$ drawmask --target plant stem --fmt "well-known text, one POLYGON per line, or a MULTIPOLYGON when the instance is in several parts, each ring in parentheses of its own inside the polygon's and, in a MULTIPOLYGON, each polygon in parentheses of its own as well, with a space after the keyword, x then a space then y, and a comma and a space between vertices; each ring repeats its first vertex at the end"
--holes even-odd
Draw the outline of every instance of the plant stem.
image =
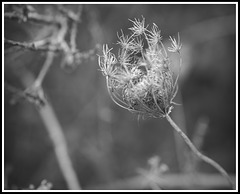
MULTIPOLYGON (((77 175, 75 171, 74 170, 68 151, 66 139, 63 130, 50 102, 45 99, 44 96, 40 96, 43 98, 44 104, 41 106, 37 106, 37 110, 44 124, 52 142, 57 161, 59 165, 60 169, 68 188, 71 190, 81 190, 81 186, 79 183, 77 175)), ((30 84, 27 82, 33 82, 34 87, 33 87, 38 93, 43 94, 44 93, 42 87, 35 87, 38 85, 33 81, 35 81, 33 76, 30 72, 26 72, 22 77, 22 81, 26 88, 30 84)))
POLYGON ((44 79, 53 61, 54 57, 54 53, 52 52, 48 52, 47 55, 45 62, 42 67, 42 68, 39 73, 37 78, 36 79, 34 83, 34 86, 37 87, 41 86, 44 79))
POLYGON ((81 188, 80 184, 79 184, 77 176, 73 168, 72 164, 67 148, 67 143, 64 136, 62 129, 49 102, 45 102, 47 103, 42 107, 39 110, 40 115, 44 123, 52 141, 58 162, 62 173, 66 181, 68 188, 72 190, 80 190, 81 188))
MULTIPOLYGON (((156 179, 157 183, 162 189, 167 190, 197 190, 195 189, 202 190, 211 190, 211 189, 215 190, 220 189, 218 190, 228 187, 228 182, 226 182, 225 178, 218 174, 213 173, 199 173, 196 177, 196 179, 194 179, 187 173, 165 173, 162 178, 156 179)), ((106 183, 95 185, 97 184, 88 185, 85 190, 93 190, 91 191, 100 190, 143 190, 150 189, 149 184, 149 180, 145 177, 141 175, 136 176, 123 179, 117 180, 115 180, 110 183, 106 183)), ((233 181, 237 180, 236 179, 235 175, 230 175, 233 181)))
POLYGON ((207 163, 211 165, 219 171, 228 181, 233 189, 235 188, 234 184, 225 170, 217 163, 213 160, 199 152, 197 148, 195 147, 191 141, 186 135, 175 123, 168 114, 166 114, 166 118, 171 125, 175 130, 183 139, 193 152, 201 159, 207 163))
POLYGON ((30 50, 35 51, 43 51, 47 52, 50 51, 54 52, 61 51, 56 47, 57 48, 53 47, 49 48, 50 47, 46 46, 48 42, 47 42, 48 40, 47 39, 39 41, 31 42, 20 42, 11 40, 4 38, 4 44, 8 44, 12 46, 16 46, 21 47, 21 48, 30 50))

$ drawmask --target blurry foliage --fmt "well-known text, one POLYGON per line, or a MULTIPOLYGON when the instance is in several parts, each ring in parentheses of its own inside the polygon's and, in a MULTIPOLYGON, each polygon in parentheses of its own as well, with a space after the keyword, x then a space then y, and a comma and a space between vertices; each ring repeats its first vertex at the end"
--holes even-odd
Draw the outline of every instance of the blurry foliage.
MULTIPOLYGON (((156 23, 161 30, 163 36, 174 35, 180 32, 184 50, 183 55, 183 74, 179 89, 181 90, 187 131, 191 136, 199 117, 203 116, 209 118, 209 125, 202 150, 218 162, 230 173, 235 173, 235 149, 236 145, 235 138, 236 123, 235 106, 236 71, 235 5, 116 5, 84 5, 80 24, 78 26, 77 47, 81 52, 93 48, 98 44, 106 43, 116 47, 117 37, 116 33, 122 29, 126 32, 129 25, 128 19, 139 18, 143 15, 146 19, 146 23, 156 23), (192 26, 211 19, 213 26, 215 18, 222 18, 214 29, 221 29, 214 31, 212 38, 208 39, 209 29, 202 24, 196 34, 191 34, 192 26), (229 33, 222 33, 224 29, 229 33)), ((156 119, 138 120, 134 115, 116 106, 108 96, 104 80, 98 68, 97 57, 91 61, 82 61, 75 70, 69 73, 61 69, 61 55, 55 59, 43 83, 48 100, 52 103, 54 109, 64 130, 73 164, 83 187, 103 183, 108 183, 114 180, 136 175, 136 169, 145 166, 146 161, 154 155, 160 156, 163 162, 168 165, 169 171, 175 172, 179 171, 177 163, 174 139, 170 125, 164 120, 156 119)), ((41 180, 46 179, 52 183, 54 189, 67 189, 54 155, 51 142, 35 109, 32 105, 24 101, 11 106, 10 101, 12 94, 5 90, 4 95, 4 121, 5 125, 4 132, 5 180, 7 184, 6 188, 20 187, 25 189, 29 184, 38 185, 41 180)), ((35 76, 39 72, 45 58, 45 53, 20 49, 16 47, 5 48, 4 75, 7 82, 21 89, 25 89, 20 81, 25 71, 31 71, 35 76)), ((4 38, 23 42, 38 40, 47 36, 48 26, 29 23, 5 20, 4 38)), ((33 5, 34 9, 43 14, 54 14, 55 5, 33 5)), ((200 171, 210 172, 215 171, 211 166, 201 163, 200 171)), ((65 5, 70 9, 75 10, 75 5, 65 5)))
POLYGON ((35 185, 30 185, 29 188, 31 190, 50 190, 52 188, 52 184, 46 180, 44 178, 44 181, 43 179, 38 187, 33 186, 35 185))

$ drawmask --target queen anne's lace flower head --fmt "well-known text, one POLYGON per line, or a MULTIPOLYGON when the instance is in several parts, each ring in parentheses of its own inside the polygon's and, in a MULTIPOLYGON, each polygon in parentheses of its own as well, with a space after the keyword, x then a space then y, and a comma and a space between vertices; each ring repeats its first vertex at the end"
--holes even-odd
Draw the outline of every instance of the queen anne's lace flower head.
MULTIPOLYGON (((103 45, 103 55, 99 57, 99 65, 102 72, 106 79, 108 91, 110 96, 115 103, 121 107, 141 116, 153 117, 157 118, 167 116, 173 107, 173 99, 178 91, 177 82, 178 74, 175 79, 173 73, 170 68, 170 63, 171 63, 164 45, 163 45, 161 33, 156 24, 154 24, 150 30, 145 25, 145 18, 141 19, 129 20, 133 23, 133 27, 129 28, 131 32, 130 36, 125 36, 122 30, 120 35, 118 34, 119 41, 116 43, 120 45, 117 58, 111 51, 107 45, 103 45)), ((171 52, 179 52, 181 48, 180 38, 178 33, 178 43, 175 38, 170 37, 172 47, 167 48, 171 52)))

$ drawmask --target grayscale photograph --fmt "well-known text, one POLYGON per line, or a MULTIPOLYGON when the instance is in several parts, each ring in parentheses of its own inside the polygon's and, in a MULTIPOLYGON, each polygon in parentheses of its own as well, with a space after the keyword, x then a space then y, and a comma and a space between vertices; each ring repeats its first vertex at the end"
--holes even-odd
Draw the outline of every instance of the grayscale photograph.
POLYGON ((237 129, 238 101, 237 96, 238 86, 237 57, 238 43, 237 25, 238 17, 238 2, 207 3, 133 2, 101 2, 90 3, 32 2, 3 2, 2 7, 2 49, 2 86, 2 118, 2 191, 30 191, 43 190, 51 191, 92 191, 96 192, 113 191, 136 191, 151 192, 158 191, 191 192, 204 191, 238 191, 238 133, 237 129))

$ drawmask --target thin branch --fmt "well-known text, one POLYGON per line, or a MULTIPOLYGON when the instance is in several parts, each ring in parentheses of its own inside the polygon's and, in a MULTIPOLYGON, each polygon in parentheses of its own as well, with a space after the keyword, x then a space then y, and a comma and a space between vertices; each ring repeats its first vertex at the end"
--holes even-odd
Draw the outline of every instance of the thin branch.
POLYGON ((44 93, 42 87, 42 83, 53 61, 54 57, 54 53, 52 52, 48 52, 45 63, 44 63, 42 68, 37 77, 32 85, 29 89, 34 92, 34 91, 38 94, 42 94, 41 97, 44 101, 44 105, 38 107, 38 110, 43 121, 46 127, 54 146, 54 148, 60 168, 66 181, 69 188, 73 190, 80 190, 81 188, 78 182, 78 179, 76 174, 73 168, 70 157, 68 154, 67 145, 63 132, 63 131, 49 102, 45 100, 44 93))
POLYGON ((72 165, 70 157, 68 153, 67 146, 67 144, 63 133, 63 129, 61 127, 52 108, 52 106, 48 103, 46 103, 43 107, 39 109, 39 113, 46 127, 52 141, 54 145, 54 148, 60 168, 67 183, 69 189, 74 190, 79 190, 82 188, 79 184, 77 176, 72 165))
POLYGON ((81 13, 82 9, 82 5, 79 5, 80 15, 79 12, 77 14, 63 6, 64 5, 57 5, 57 6, 59 10, 63 15, 67 17, 71 20, 75 22, 79 22, 81 21, 80 18, 81 13))
POLYGON ((213 160, 199 152, 198 150, 193 144, 190 140, 185 134, 175 123, 167 113, 166 118, 171 125, 175 130, 183 139, 192 151, 200 158, 207 163, 211 165, 219 171, 228 181, 232 188, 236 187, 234 185, 234 184, 225 170, 217 163, 213 160))
POLYGON ((6 39, 5 37, 4 40, 4 44, 8 44, 14 46, 18 46, 22 48, 27 49, 34 51, 50 51, 54 52, 61 51, 61 49, 57 47, 55 47, 51 46, 53 47, 46 46, 50 43, 49 42, 48 40, 44 40, 28 43, 20 42, 6 39))
POLYGON ((5 89, 12 93, 13 95, 12 99, 10 100, 10 104, 14 104, 21 99, 24 99, 31 103, 35 104, 38 107, 44 106, 45 104, 44 94, 40 92, 35 90, 35 91, 30 88, 28 88, 24 91, 21 90, 5 82, 4 83, 4 89, 5 89))
POLYGON ((82 60, 84 60, 88 59, 92 57, 96 57, 95 56, 98 51, 100 47, 97 43, 97 45, 95 47, 89 50, 81 52, 76 52, 75 55, 76 59, 80 64, 82 60))
POLYGON ((6 82, 4 82, 4 88, 8 90, 10 92, 16 95, 22 95, 23 96, 22 92, 23 93, 20 89, 19 89, 11 85, 6 82))
POLYGON ((75 21, 72 25, 72 28, 70 34, 71 32, 70 37, 70 43, 71 51, 74 51, 72 52, 76 51, 76 42, 77 28, 77 24, 75 21))
POLYGON ((69 189, 74 190, 79 190, 82 188, 79 184, 77 176, 73 168, 70 157, 68 153, 67 147, 67 143, 64 136, 63 131, 59 122, 53 110, 51 105, 45 98, 44 93, 42 87, 37 87, 31 86, 33 87, 28 88, 24 91, 22 91, 6 83, 5 84, 5 88, 11 92, 21 97, 25 98, 29 101, 34 102, 40 115, 41 119, 42 119, 45 126, 53 143, 54 150, 62 173, 65 180, 67 184, 69 189), (38 99, 39 99, 44 102, 40 104, 39 104, 37 100, 38 99))
POLYGON ((50 52, 49 53, 48 51, 47 56, 45 63, 44 63, 42 68, 39 74, 38 75, 37 79, 35 80, 34 85, 36 87, 38 87, 42 85, 43 80, 45 77, 53 61, 54 57, 54 53, 50 52))
POLYGON ((42 15, 35 12, 33 13, 31 12, 25 15, 20 13, 14 12, 7 12, 5 13, 4 14, 4 19, 16 20, 24 22, 26 22, 28 21, 40 24, 55 25, 59 25, 60 22, 58 21, 61 19, 57 19, 51 16, 47 15, 42 15))
MULTIPOLYGON (((58 28, 54 28, 54 30, 50 38, 30 43, 24 43, 6 39, 4 41, 5 44, 9 44, 13 46, 18 46, 22 48, 31 50, 36 51, 43 51, 47 52, 46 60, 41 69, 36 79, 34 79, 31 75, 33 84, 24 91, 22 92, 12 87, 5 86, 12 92, 18 93, 18 95, 27 99, 35 104, 40 115, 46 127, 52 141, 56 156, 62 173, 69 188, 75 190, 81 189, 81 186, 79 185, 77 176, 73 168, 70 157, 68 154, 67 145, 64 135, 63 131, 49 102, 46 100, 42 86, 43 81, 50 67, 53 63, 55 53, 53 52, 60 51, 66 55, 70 55, 74 56, 78 53, 76 47, 77 22, 74 21, 71 32, 70 47, 65 39, 66 36, 69 29, 68 26, 68 21, 69 17, 65 17, 57 15, 56 17, 45 15, 41 15, 35 12, 20 12, 12 11, 14 12, 4 14, 4 17, 10 19, 17 19, 21 21, 28 21, 45 24, 56 24, 58 28)), ((84 53, 79 56, 79 60, 81 58, 85 58, 87 54, 84 53)), ((78 17, 78 21, 80 21, 81 10, 79 7, 78 17)))
MULTIPOLYGON (((225 181, 224 177, 221 176, 217 174, 207 174, 199 173, 193 176, 190 174, 183 173, 185 174, 165 174, 160 177, 159 176, 158 182, 157 184, 164 190, 181 190, 179 189, 186 190, 198 190, 219 189, 227 189, 229 188, 229 184, 225 181)), ((133 177, 129 178, 126 178, 122 180, 117 180, 106 184, 96 185, 91 185, 84 189, 91 190, 139 190, 150 189, 151 187, 149 180, 147 178, 140 175, 140 176, 133 177)), ((231 179, 235 181, 235 175, 230 175, 231 179)))
POLYGON ((71 50, 72 52, 76 51, 76 41, 77 29, 78 21, 80 21, 80 19, 82 11, 82 6, 80 6, 82 5, 78 6, 78 11, 76 15, 76 19, 77 20, 73 21, 71 30, 70 34, 71 32, 70 37, 70 44, 71 50))
POLYGON ((29 21, 39 23, 51 25, 53 24, 56 25, 60 25, 59 24, 61 20, 62 19, 58 17, 54 17, 47 15, 43 15, 36 13, 29 13, 28 16, 28 20, 31 20, 29 21))

